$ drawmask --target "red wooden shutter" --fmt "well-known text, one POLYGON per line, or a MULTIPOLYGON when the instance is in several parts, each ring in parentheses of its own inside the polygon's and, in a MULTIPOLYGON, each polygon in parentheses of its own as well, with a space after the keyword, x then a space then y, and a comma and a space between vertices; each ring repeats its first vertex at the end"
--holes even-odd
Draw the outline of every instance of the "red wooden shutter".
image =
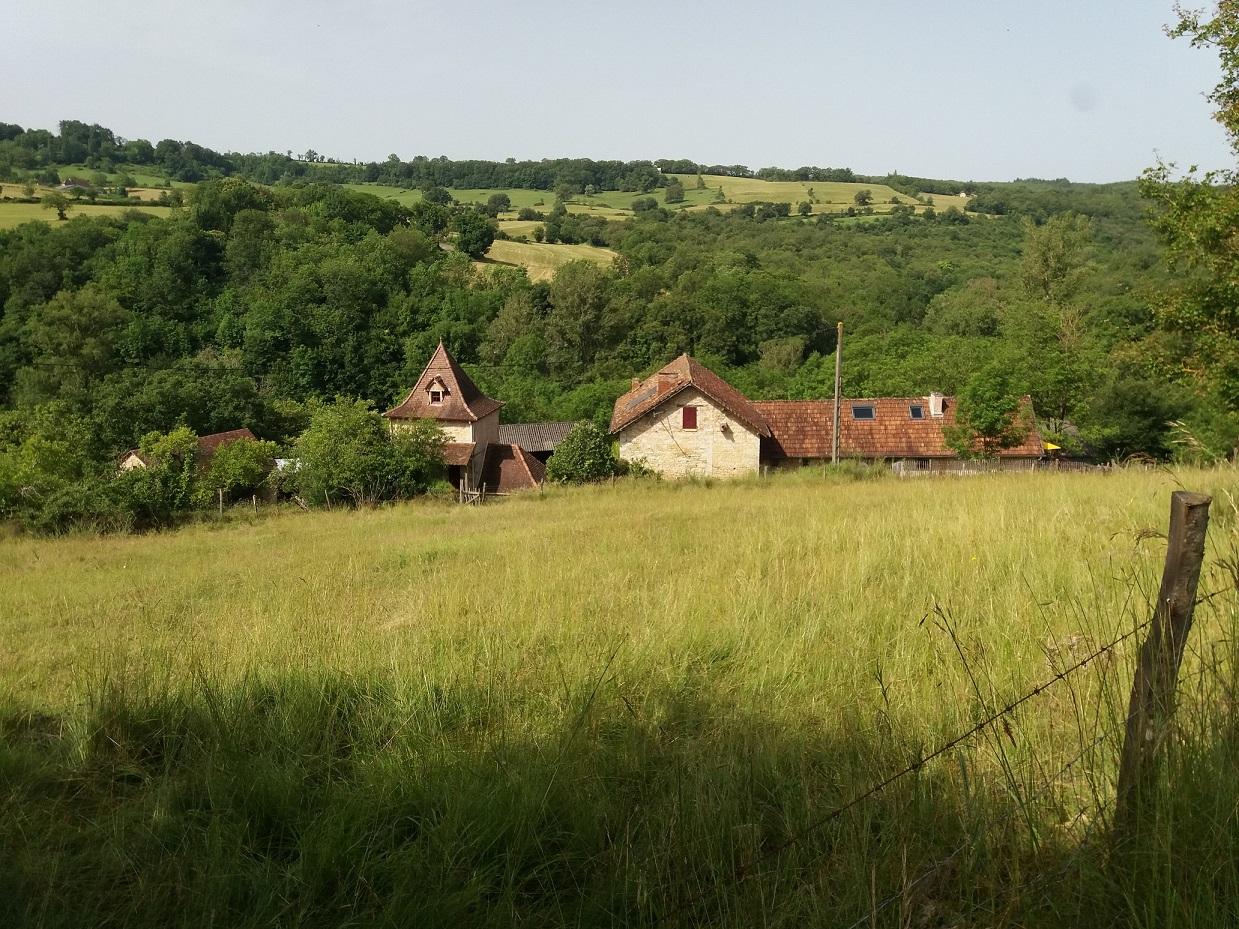
POLYGON ((686 406, 682 408, 682 428, 687 429, 697 429, 697 407, 693 406, 686 406))

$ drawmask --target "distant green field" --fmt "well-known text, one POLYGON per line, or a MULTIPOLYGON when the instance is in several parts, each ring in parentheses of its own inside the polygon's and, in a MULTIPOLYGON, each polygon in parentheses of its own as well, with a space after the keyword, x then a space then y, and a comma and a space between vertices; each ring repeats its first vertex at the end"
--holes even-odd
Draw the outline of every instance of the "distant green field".
MULTIPOLYGON (((706 174, 703 179, 708 188, 705 192, 693 189, 697 182, 696 175, 674 175, 685 185, 686 199, 689 194, 708 194, 705 204, 711 203, 715 192, 721 188, 725 197, 733 204, 753 202, 788 202, 794 206, 804 201, 813 202, 813 213, 837 212, 855 204, 855 195, 862 190, 869 190, 873 198, 872 206, 876 212, 888 211, 893 197, 903 204, 917 206, 916 200, 882 184, 811 181, 769 181, 753 178, 741 178, 706 174)), ((726 204, 719 204, 720 209, 726 209, 726 204)), ((944 198, 954 202, 958 198, 944 198)))
MULTIPOLYGON (((484 203, 494 194, 503 193, 509 196, 513 209, 517 210, 527 207, 549 210, 554 203, 555 197, 554 192, 513 188, 481 189, 470 189, 448 188, 449 193, 457 200, 464 203, 484 203)), ((347 188, 396 200, 406 206, 422 201, 422 190, 375 184, 347 184, 347 188)))
MULTIPOLYGON (((102 172, 82 164, 61 165, 57 169, 62 178, 71 177, 87 179, 98 173, 104 174, 111 183, 116 183, 123 174, 130 176, 141 186, 147 187, 168 186, 170 181, 162 172, 154 171, 149 166, 122 164, 117 166, 114 172, 102 172)), ((172 181, 170 186, 185 188, 194 186, 194 182, 172 181)))
MULTIPOLYGON (((569 212, 596 215, 611 219, 622 219, 631 216, 631 204, 636 198, 651 197, 666 209, 704 209, 713 206, 725 211, 731 206, 754 202, 789 202, 795 208, 800 202, 811 201, 814 213, 838 213, 855 204, 855 195, 862 190, 869 190, 873 198, 871 206, 877 214, 888 212, 894 201, 922 210, 924 205, 886 185, 865 183, 776 181, 711 175, 702 176, 705 187, 699 189, 697 175, 672 175, 683 183, 685 198, 680 204, 667 204, 664 189, 660 188, 647 194, 629 191, 602 191, 592 195, 577 194, 567 205, 569 212), (718 199, 721 189, 724 202, 718 199)), ((447 188, 454 198, 464 203, 484 203, 495 193, 505 193, 511 201, 513 211, 502 218, 514 220, 516 211, 527 206, 547 212, 555 202, 554 192, 513 188, 489 189, 467 189, 447 188)), ((421 190, 374 184, 350 184, 348 188, 390 198, 407 205, 421 201, 421 190)), ((935 195, 935 208, 942 210, 949 206, 965 207, 968 198, 935 195)), ((530 230, 514 231, 505 227, 509 234, 528 234, 530 230)))
MULTIPOLYGON (((0 203, 0 229, 9 229, 33 221, 58 223, 55 212, 37 203, 0 203)), ((130 210, 138 210, 144 213, 157 216, 166 216, 170 211, 169 207, 146 205, 140 207, 107 205, 91 205, 87 203, 74 203, 69 215, 70 220, 77 216, 118 216, 130 210)))
POLYGON ((530 279, 535 281, 550 280, 559 268, 572 261, 585 259, 606 267, 614 260, 617 254, 609 249, 582 244, 578 245, 526 243, 512 241, 496 240, 488 252, 486 262, 479 262, 478 266, 484 268, 496 264, 525 267, 530 279))

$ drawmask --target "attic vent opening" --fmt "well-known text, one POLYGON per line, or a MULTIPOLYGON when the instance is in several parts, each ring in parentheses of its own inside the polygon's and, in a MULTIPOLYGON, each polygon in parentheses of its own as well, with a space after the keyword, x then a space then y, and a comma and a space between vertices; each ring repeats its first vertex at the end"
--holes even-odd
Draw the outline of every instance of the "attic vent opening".
POLYGON ((873 420, 877 417, 874 405, 870 404, 857 404, 852 406, 852 418, 855 420, 873 420))

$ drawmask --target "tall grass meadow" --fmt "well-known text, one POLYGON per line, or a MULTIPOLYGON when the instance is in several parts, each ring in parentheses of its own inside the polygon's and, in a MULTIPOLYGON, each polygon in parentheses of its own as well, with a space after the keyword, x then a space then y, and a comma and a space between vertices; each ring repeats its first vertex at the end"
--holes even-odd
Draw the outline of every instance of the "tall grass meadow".
POLYGON ((0 541, 0 926, 550 926, 1231 927, 1239 918, 1239 736, 1235 705, 1236 471, 1215 469, 904 480, 815 470, 758 481, 704 484, 633 482, 531 494, 476 508, 429 500, 385 509, 241 516, 158 535, 0 541), (1114 779, 1138 634, 1068 675, 1008 715, 837 816, 827 815, 1007 703, 1148 620, 1160 573, 1170 492, 1181 485, 1215 495, 1210 547, 1175 720, 1146 820, 1125 843, 1112 841, 1114 779))

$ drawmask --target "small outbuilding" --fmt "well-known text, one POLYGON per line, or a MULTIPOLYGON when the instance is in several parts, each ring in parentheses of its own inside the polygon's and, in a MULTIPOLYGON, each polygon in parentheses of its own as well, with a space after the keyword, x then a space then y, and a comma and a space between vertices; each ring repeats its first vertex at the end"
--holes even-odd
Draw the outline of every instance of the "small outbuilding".
MULTIPOLYGON (((249 428, 244 427, 237 429, 198 437, 195 458, 196 463, 201 467, 208 465, 218 449, 230 443, 243 440, 256 441, 257 437, 249 428)), ((131 449, 122 456, 118 464, 119 470, 124 471, 148 467, 150 463, 139 449, 131 449)))

